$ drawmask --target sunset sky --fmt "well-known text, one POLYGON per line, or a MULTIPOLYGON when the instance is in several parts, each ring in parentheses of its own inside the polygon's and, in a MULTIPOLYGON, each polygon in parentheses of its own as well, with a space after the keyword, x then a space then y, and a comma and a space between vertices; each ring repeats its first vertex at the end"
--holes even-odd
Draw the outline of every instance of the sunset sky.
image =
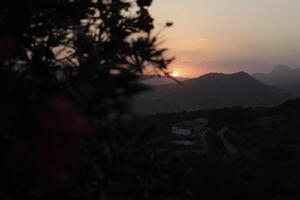
POLYGON ((155 0, 151 8, 151 13, 156 20, 155 24, 157 28, 162 27, 165 22, 170 21, 174 22, 174 26, 166 30, 161 34, 161 38, 166 40, 165 45, 171 49, 170 53, 178 59, 170 66, 182 76, 193 77, 209 72, 227 72, 246 71, 250 73, 257 72, 267 72, 271 70, 272 66, 279 64, 288 64, 294 67, 300 66, 300 0, 155 0))

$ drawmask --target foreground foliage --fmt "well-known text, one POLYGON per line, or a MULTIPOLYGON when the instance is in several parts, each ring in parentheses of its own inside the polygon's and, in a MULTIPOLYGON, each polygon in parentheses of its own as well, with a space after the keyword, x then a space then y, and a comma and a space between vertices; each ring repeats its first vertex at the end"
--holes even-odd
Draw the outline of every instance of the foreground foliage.
MULTIPOLYGON (((1 174, 1 199, 110 199, 114 196, 121 197, 125 193, 115 194, 121 188, 129 186, 130 177, 122 177, 118 170, 135 171, 136 165, 130 162, 134 154, 130 138, 118 143, 113 131, 108 128, 108 124, 121 118, 129 111, 128 106, 131 96, 144 89, 138 82, 138 75, 143 73, 144 69, 150 65, 158 73, 167 74, 167 66, 173 60, 164 58, 165 49, 158 49, 156 35, 152 34, 154 24, 148 10, 153 0, 50 0, 26 0, 22 1, 12 0, 3 0, 0 6, 0 100, 1 174), (127 159, 121 163, 118 154, 124 154, 127 159)), ((137 191, 133 191, 128 195, 133 199, 143 196, 145 191, 136 196, 137 191)), ((134 187, 141 184, 137 174, 133 180, 134 187)), ((172 26, 170 22, 165 26, 172 26)))

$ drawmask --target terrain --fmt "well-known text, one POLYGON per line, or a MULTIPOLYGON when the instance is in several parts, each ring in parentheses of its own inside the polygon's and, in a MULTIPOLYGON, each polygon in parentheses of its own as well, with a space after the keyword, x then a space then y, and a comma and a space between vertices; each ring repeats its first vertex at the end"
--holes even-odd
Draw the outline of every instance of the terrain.
POLYGON ((169 84, 155 86, 147 92, 143 93, 136 98, 133 105, 135 112, 139 114, 151 114, 164 112, 165 113, 169 112, 190 111, 200 109, 212 109, 233 106, 272 106, 277 105, 289 99, 289 95, 278 87, 263 84, 246 73, 244 71, 232 74, 214 73, 207 74, 193 79, 182 81, 182 84, 173 83, 169 84))
POLYGON ((296 98, 300 96, 300 68, 291 68, 288 66, 284 65, 280 65, 275 67, 274 68, 270 73, 256 73, 252 75, 254 78, 263 83, 269 85, 273 85, 288 93, 292 98, 296 98))
MULTIPOLYGON (((140 77, 141 82, 144 84, 152 86, 162 85, 174 83, 174 80, 171 79, 165 76, 157 77, 159 76, 151 75, 142 75, 144 76, 140 77)), ((175 78, 179 81, 184 81, 189 79, 187 78, 181 77, 177 77, 175 78)))
POLYGON ((299 172, 300 164, 300 120, 299 116, 300 108, 300 99, 285 101, 287 102, 275 107, 251 107, 247 108, 239 107, 231 107, 218 109, 150 115, 136 118, 127 124, 127 128, 131 130, 131 134, 137 134, 139 138, 148 138, 141 144, 140 151, 150 156, 152 161, 163 173, 166 181, 173 190, 178 192, 178 198, 192 196, 197 199, 201 198, 208 199, 224 198, 237 199, 294 199, 300 196, 300 176, 299 172), (207 139, 209 147, 209 151, 201 151, 201 145, 176 145, 172 142, 174 137, 171 132, 172 125, 184 121, 193 120, 199 118, 208 118, 208 127, 212 130, 207 139), (227 127, 231 133, 224 135, 226 139, 237 151, 228 151, 215 133, 223 127, 227 127), (175 182, 180 183, 180 188, 172 188, 177 187, 175 182))
POLYGON ((277 86, 281 86, 293 84, 299 84, 300 82, 300 68, 292 68, 286 65, 279 65, 275 67, 274 67, 272 71, 268 73, 256 73, 252 75, 255 78, 261 82, 265 84, 267 84, 277 86))

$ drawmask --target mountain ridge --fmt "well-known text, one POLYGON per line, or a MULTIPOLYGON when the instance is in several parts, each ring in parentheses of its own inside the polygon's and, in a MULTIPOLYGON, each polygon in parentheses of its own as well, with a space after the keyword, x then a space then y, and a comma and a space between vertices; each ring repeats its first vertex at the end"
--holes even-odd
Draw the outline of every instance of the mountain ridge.
MULTIPOLYGON (((144 75, 140 77, 140 79, 141 83, 145 84, 149 86, 151 86, 162 85, 175 83, 175 81, 166 76, 147 75, 144 75)), ((175 77, 175 79, 179 81, 183 81, 188 80, 188 78, 182 77, 175 77)))
POLYGON ((267 73, 258 73, 252 74, 253 77, 259 81, 265 84, 274 85, 280 87, 288 85, 299 84, 300 84, 300 68, 290 68, 289 66, 285 65, 277 65, 279 66, 275 66, 273 70, 271 72, 267 73))
POLYGON ((276 87, 263 84, 245 72, 238 72, 233 74, 215 73, 211 73, 203 75, 197 78, 190 79, 182 82, 182 85, 174 84, 168 84, 154 87, 153 90, 142 94, 135 99, 134 109, 137 113, 146 114, 151 114, 163 112, 167 112, 188 111, 200 109, 210 109, 234 106, 273 106, 287 100, 286 94, 276 87))

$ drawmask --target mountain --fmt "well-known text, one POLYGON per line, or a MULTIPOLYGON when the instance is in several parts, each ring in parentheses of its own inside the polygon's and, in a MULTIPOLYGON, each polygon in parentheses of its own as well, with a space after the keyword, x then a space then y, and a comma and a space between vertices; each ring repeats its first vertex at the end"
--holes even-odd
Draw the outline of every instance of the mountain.
POLYGON ((289 85, 300 84, 300 68, 293 69, 285 65, 281 65, 274 67, 274 69, 269 73, 258 73, 251 75, 255 78, 265 84, 273 85, 278 86, 284 86, 289 85))
MULTIPOLYGON (((142 83, 148 85, 152 86, 159 85, 163 85, 173 83, 175 83, 175 81, 165 76, 157 77, 159 76, 149 75, 145 75, 140 78, 140 79, 142 83)), ((186 78, 180 77, 176 77, 177 80, 180 81, 184 81, 188 79, 186 78)))
POLYGON ((274 85, 286 92, 289 93, 292 98, 296 98, 300 97, 300 68, 293 69, 285 65, 279 65, 274 68, 270 73, 257 73, 252 75, 254 78, 260 81, 265 84, 274 85))
POLYGON ((188 111, 200 109, 211 109, 234 106, 270 106, 278 104, 287 99, 287 95, 279 89, 275 87, 265 85, 244 72, 239 72, 233 74, 213 73, 207 74, 194 79, 190 79, 182 82, 184 84, 171 84, 156 86, 152 90, 142 94, 134 100, 134 111, 140 114, 151 114, 163 112, 167 112, 188 111))

